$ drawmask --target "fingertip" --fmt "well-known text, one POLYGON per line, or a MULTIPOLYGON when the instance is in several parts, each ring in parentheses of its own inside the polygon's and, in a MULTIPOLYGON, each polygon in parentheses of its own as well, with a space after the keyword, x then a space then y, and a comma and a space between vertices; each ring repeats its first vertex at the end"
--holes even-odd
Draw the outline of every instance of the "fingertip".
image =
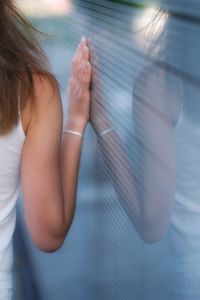
POLYGON ((77 50, 80 51, 83 47, 85 43, 86 45, 86 41, 85 36, 82 36, 82 37, 78 46, 77 50))
POLYGON ((86 40, 85 36, 82 36, 81 41, 81 43, 85 43, 86 41, 86 40))

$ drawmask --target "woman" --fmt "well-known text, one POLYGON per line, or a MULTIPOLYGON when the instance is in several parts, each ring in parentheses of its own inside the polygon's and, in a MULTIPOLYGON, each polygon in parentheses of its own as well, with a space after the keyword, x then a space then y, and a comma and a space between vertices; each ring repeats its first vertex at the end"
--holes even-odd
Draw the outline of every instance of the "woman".
POLYGON ((75 206, 77 179, 83 134, 89 119, 90 94, 89 89, 91 74, 90 53, 87 40, 83 38, 73 58, 71 74, 68 85, 68 106, 67 117, 63 124, 63 117, 62 106, 57 82, 53 75, 49 72, 45 58, 36 38, 36 31, 20 13, 10 0, 0 0, 0 87, 1 91, 0 98, 0 238, 0 299, 11 299, 12 291, 12 282, 11 271, 13 259, 12 254, 12 238, 15 225, 16 213, 15 208, 18 195, 20 181, 24 199, 25 218, 32 239, 38 248, 47 252, 53 252, 60 248, 72 222, 75 206))

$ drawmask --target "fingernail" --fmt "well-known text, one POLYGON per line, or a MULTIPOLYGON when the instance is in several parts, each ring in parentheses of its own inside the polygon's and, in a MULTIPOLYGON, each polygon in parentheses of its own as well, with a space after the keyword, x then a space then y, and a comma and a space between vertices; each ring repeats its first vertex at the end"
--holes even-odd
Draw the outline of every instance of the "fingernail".
POLYGON ((88 52, 89 48, 86 46, 84 46, 84 52, 88 52))
POLYGON ((81 38, 81 42, 84 43, 86 40, 84 36, 81 38))

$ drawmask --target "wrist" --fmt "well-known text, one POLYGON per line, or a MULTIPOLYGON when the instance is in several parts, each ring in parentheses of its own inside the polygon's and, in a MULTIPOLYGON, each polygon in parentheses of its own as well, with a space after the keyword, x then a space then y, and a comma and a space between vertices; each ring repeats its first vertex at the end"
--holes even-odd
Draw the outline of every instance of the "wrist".
POLYGON ((95 122, 91 122, 91 124, 93 128, 96 133, 96 134, 101 135, 101 133, 102 133, 107 130, 114 127, 113 126, 113 125, 111 121, 110 120, 107 122, 103 122, 100 124, 96 124, 95 122))
POLYGON ((83 134, 87 125, 87 121, 83 120, 79 118, 77 118, 67 117, 67 118, 64 123, 63 129, 66 130, 73 130, 81 133, 82 134, 83 134))

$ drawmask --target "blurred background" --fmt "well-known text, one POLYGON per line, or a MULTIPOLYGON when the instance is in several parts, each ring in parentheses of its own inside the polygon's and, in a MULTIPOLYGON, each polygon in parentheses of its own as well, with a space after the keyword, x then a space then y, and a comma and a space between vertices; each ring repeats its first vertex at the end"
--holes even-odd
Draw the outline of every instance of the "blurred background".
MULTIPOLYGON (((77 203, 75 218, 64 245, 58 252, 51 254, 46 254, 38 250, 32 243, 28 236, 23 214, 23 200, 21 195, 18 204, 18 221, 14 241, 15 255, 14 278, 15 289, 14 294, 14 300, 101 300, 105 299, 124 300, 142 299, 153 300, 162 300, 169 299, 168 292, 170 272, 169 245, 166 237, 154 245, 147 245, 142 241, 121 205, 113 183, 109 168, 100 151, 96 134, 89 124, 85 136, 80 169, 77 203)), ((154 55, 154 47, 147 55, 147 48, 152 46, 152 41, 162 33, 166 21, 164 17, 155 19, 156 13, 159 7, 159 2, 152 0, 115 1, 52 0, 15 0, 16 4, 39 31, 50 34, 41 36, 41 44, 48 56, 53 70, 60 83, 64 110, 66 112, 66 88, 69 75, 72 56, 82 36, 89 37, 92 50, 92 60, 94 71, 92 101, 103 105, 126 148, 130 160, 134 161, 135 157, 133 133, 132 99, 134 81, 148 58, 149 61, 159 60, 154 55), (149 26, 153 19, 154 27, 149 26)), ((176 14, 175 23, 183 22, 187 30, 187 19, 181 19, 180 15, 197 16, 198 1, 190 0, 189 4, 185 0, 185 5, 181 5, 180 1, 169 1, 170 9, 176 14)), ((177 48, 181 39, 181 35, 177 35, 172 46, 177 48)), ((172 61, 169 55, 167 63, 169 67, 176 67, 176 60, 172 61)), ((188 57, 182 48, 181 56, 186 62, 188 57)), ((178 64, 186 71, 186 64, 178 64)), ((190 76, 195 76, 195 70, 191 70, 190 76)), ((156 94, 156 86, 151 90, 156 94)), ((95 123, 95 113, 92 117, 95 123)), ((111 151, 115 152, 111 144, 111 151)), ((122 178, 125 183, 127 178, 122 178)))

